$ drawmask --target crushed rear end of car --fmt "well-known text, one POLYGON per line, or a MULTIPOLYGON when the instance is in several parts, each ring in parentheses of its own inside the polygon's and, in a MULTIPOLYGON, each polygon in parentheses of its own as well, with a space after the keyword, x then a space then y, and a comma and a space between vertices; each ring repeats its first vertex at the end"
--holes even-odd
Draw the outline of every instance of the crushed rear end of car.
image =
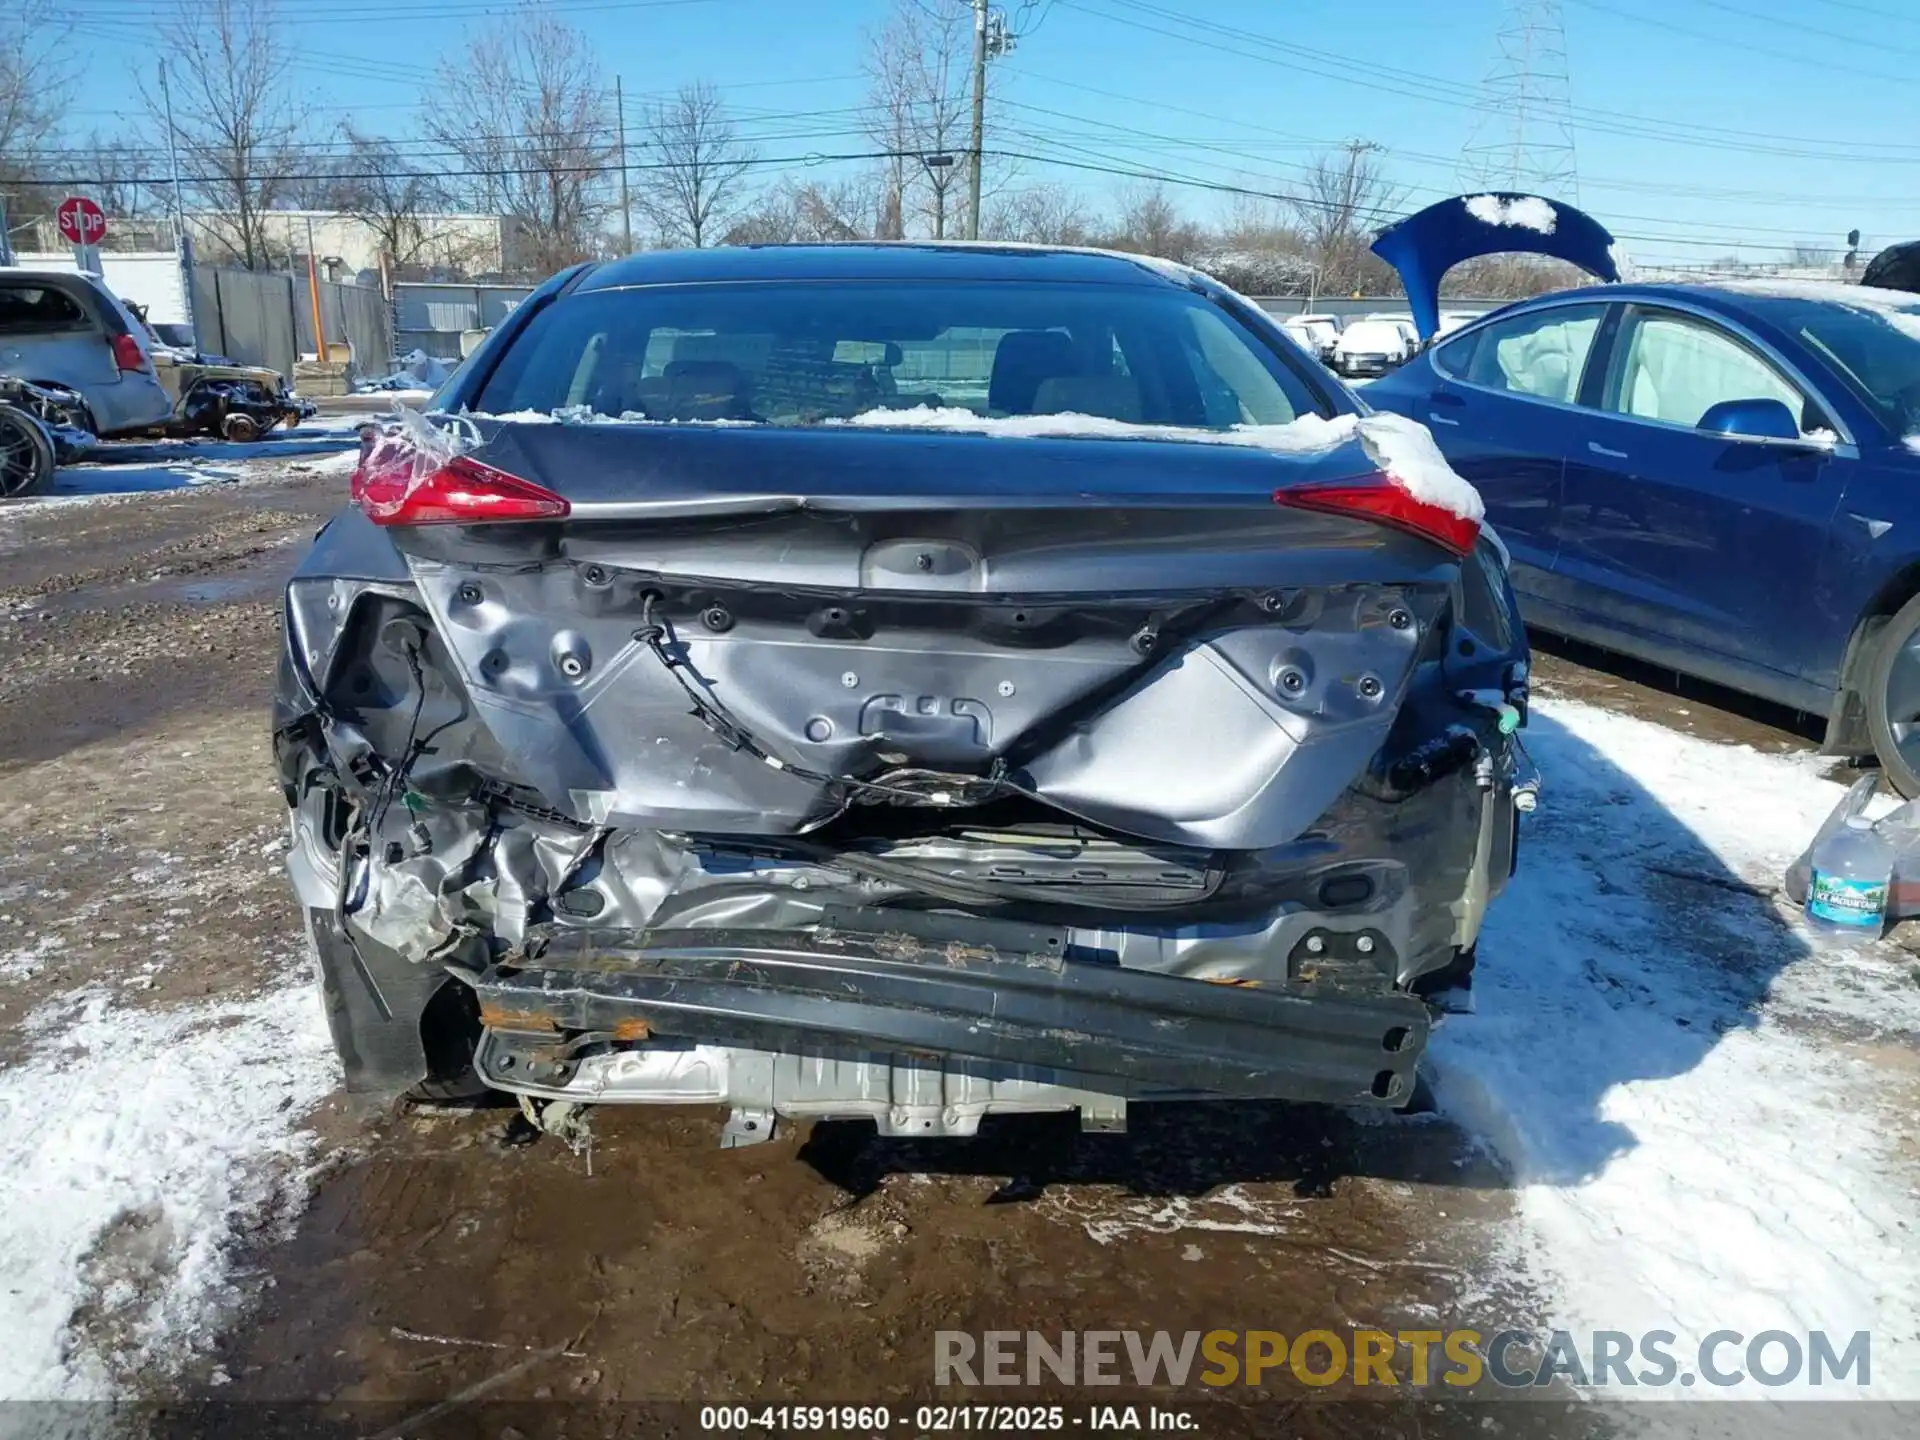
POLYGON ((449 412, 368 435, 349 509, 326 529, 289 584, 275 743, 294 830, 292 863, 350 1087, 371 1094, 481 1086, 520 1094, 535 1114, 615 1101, 721 1104, 732 1143, 766 1138, 780 1117, 869 1117, 890 1134, 965 1135, 991 1112, 1071 1109, 1113 1127, 1136 1101, 1213 1094, 1405 1106, 1441 992, 1465 984, 1484 910, 1512 867, 1515 809, 1532 785, 1514 733, 1526 706, 1526 641, 1479 501, 1412 421, 1359 413, 1249 305, 1195 277, 1115 256, 976 248, 801 247, 636 259, 555 279, 437 397, 449 412))
POLYGON ((275 739, 294 828, 293 862, 351 1087, 390 1094, 472 1059, 489 1086, 548 1099, 719 1103, 731 1109, 730 1139, 763 1139, 779 1115, 870 1115, 886 1133, 966 1134, 990 1111, 1078 1108, 1091 1122, 1120 1124, 1129 1100, 1219 1093, 1398 1107, 1410 1099, 1436 979, 1453 984, 1513 860, 1515 795, 1531 788, 1511 727, 1525 707, 1526 654, 1499 558, 1484 537, 1460 555, 1351 493, 1387 485, 1359 441, 1300 458, 1222 445, 654 427, 487 424, 481 445, 413 492, 424 513, 461 485, 526 514, 510 523, 377 526, 360 510, 334 520, 290 585, 275 739), (549 481, 644 472, 649 498, 582 478, 553 506, 549 481), (1084 464, 1100 467, 1103 498, 1075 492, 1084 464), (966 493, 997 464, 996 494, 966 493))

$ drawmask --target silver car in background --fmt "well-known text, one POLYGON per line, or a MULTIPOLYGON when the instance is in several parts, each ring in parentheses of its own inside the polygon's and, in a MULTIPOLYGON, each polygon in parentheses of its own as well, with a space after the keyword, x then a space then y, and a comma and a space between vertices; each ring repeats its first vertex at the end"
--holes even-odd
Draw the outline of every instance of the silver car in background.
POLYGON ((169 420, 174 404, 159 382, 140 326, 115 296, 94 278, 83 274, 8 270, 0 272, 0 373, 39 384, 68 387, 85 398, 88 426, 99 436, 139 433, 169 420))

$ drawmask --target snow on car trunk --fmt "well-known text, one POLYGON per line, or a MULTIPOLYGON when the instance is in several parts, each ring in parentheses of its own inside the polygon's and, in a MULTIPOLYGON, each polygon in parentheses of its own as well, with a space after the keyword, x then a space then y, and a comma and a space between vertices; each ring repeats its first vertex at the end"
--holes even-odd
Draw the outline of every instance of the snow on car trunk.
MULTIPOLYGON (((1476 985, 1478 1013, 1443 1026, 1433 1051, 1442 1106, 1485 1134, 1516 1171, 1523 1228, 1509 1259, 1559 1298, 1557 1323, 1575 1331, 1675 1332, 1684 1371, 1698 1341, 1715 1330, 1829 1332, 1838 1354, 1855 1331, 1872 1331, 1872 1392, 1876 1398, 1920 1396, 1920 1259, 1912 1245, 1916 1155, 1902 1145, 1920 1075, 1911 1058, 1920 1016, 1909 956, 1887 943, 1859 956, 1818 953, 1775 895, 1785 869, 1843 793, 1812 755, 1778 756, 1707 742, 1586 705, 1548 700, 1538 706, 1527 739, 1549 788, 1524 840, 1518 876, 1489 917, 1476 985)), ((1754 1395, 1752 1381, 1739 1391, 1697 1387, 1694 1396, 1754 1395)), ((1745 1341, 1720 1358, 1744 1370, 1745 1341)))

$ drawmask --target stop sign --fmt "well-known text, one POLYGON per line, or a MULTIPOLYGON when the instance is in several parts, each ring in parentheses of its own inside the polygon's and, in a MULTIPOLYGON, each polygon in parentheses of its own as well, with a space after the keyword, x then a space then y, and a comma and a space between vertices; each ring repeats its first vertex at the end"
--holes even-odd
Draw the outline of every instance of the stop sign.
POLYGON ((68 243, 77 246, 90 246, 98 244, 104 237, 106 230, 106 218, 100 207, 91 199, 81 196, 72 196, 62 200, 56 211, 57 226, 60 234, 68 243))

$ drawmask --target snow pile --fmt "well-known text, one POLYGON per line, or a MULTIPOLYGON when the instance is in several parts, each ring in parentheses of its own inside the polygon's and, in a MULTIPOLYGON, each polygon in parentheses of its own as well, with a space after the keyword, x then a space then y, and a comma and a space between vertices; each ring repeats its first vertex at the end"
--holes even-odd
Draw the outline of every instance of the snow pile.
MULTIPOLYGON (((1920 1254, 1912 1243, 1915 1156, 1901 1149, 1920 1072, 1909 1060, 1920 1037, 1920 994, 1899 951, 1848 958, 1818 954, 1771 900, 1780 877, 1843 793, 1812 755, 1774 756, 1696 739, 1603 709, 1545 700, 1525 735, 1549 787, 1523 841, 1519 873, 1487 917, 1475 987, 1478 1013, 1443 1025, 1432 1051, 1441 1106, 1486 1135, 1515 1171, 1523 1232, 1510 1259, 1558 1298, 1553 1323, 1575 1330, 1675 1331, 1679 1358, 1715 1329, 1827 1331, 1840 1349, 1856 1330, 1872 1331, 1872 1396, 1920 1397, 1920 1254)), ((1783 1395, 1750 1385, 1733 1392, 1697 1387, 1689 1395, 1783 1395)))
POLYGON ((42 1047, 26 1061, 0 1072, 0 1268, 8 1279, 0 1294, 0 1399, 100 1399, 123 1392, 119 1377, 148 1365, 171 1366, 210 1340, 234 1293, 233 1250, 239 1238, 296 1210, 303 1190, 299 1173, 312 1141, 299 1127, 304 1116, 336 1083, 335 1063, 315 988, 305 977, 249 1000, 156 1012, 120 1007, 103 993, 75 996, 28 1017, 42 1047))
POLYGON ((399 360, 397 368, 387 376, 359 382, 355 387, 357 393, 373 393, 391 391, 435 390, 444 382, 458 362, 431 357, 421 350, 415 349, 399 360))
POLYGON ((1474 218, 1490 226, 1503 226, 1529 229, 1545 235, 1553 235, 1557 226, 1557 216, 1551 204, 1540 197, 1524 196, 1507 199, 1490 193, 1463 198, 1465 207, 1474 218))
POLYGON ((1372 460, 1397 484, 1416 500, 1442 508, 1461 518, 1479 521, 1485 516, 1484 503, 1476 488, 1452 469, 1424 424, 1392 412, 1377 412, 1361 418, 1358 432, 1372 460))

